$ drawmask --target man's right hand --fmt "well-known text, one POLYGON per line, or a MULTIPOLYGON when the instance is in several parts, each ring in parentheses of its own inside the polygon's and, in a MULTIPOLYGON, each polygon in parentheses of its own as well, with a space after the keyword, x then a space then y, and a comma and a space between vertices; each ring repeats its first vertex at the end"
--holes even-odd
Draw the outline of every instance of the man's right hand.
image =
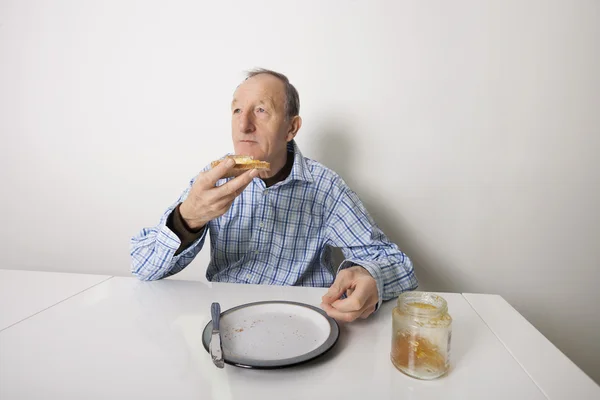
POLYGON ((226 213, 235 199, 259 173, 255 169, 247 171, 219 187, 215 186, 218 180, 222 179, 226 174, 232 170, 235 164, 234 160, 230 159, 220 163, 212 169, 199 174, 194 183, 187 198, 180 206, 179 210, 183 219, 191 229, 198 229, 202 227, 212 220, 226 213))

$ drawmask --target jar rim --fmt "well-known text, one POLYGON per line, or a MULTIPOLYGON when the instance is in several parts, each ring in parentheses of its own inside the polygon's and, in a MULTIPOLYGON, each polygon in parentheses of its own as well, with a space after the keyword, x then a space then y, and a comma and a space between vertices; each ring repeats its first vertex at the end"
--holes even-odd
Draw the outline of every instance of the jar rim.
POLYGON ((435 316, 447 313, 448 309, 447 302, 444 298, 434 293, 419 291, 409 291, 401 294, 397 300, 397 306, 405 312, 412 315, 421 316, 435 316), (412 306, 416 303, 429 305, 433 308, 418 306, 412 306))

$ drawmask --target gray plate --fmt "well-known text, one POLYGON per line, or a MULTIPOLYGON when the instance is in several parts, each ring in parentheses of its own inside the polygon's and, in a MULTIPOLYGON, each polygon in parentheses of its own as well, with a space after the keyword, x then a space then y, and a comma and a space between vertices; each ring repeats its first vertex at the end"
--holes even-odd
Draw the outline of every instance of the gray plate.
MULTIPOLYGON (((314 359, 326 353, 336 344, 339 336, 339 327, 336 321, 328 316, 323 310, 307 304, 287 301, 264 301, 241 305, 222 312, 220 326, 225 363, 245 368, 269 369, 282 368, 301 364, 314 359)), ((203 332, 203 345, 208 353, 212 330, 212 322, 208 322, 203 332)))

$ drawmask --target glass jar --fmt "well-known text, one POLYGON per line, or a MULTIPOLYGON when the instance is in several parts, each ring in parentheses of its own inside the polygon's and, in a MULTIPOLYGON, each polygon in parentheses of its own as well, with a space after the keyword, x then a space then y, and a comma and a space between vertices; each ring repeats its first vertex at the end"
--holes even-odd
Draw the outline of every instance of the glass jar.
POLYGON ((404 373, 415 378, 427 380, 438 378, 447 372, 449 366, 452 318, 449 314, 446 300, 435 294, 425 292, 414 291, 402 293, 398 298, 397 304, 392 313, 393 322, 391 360, 395 367, 404 373))

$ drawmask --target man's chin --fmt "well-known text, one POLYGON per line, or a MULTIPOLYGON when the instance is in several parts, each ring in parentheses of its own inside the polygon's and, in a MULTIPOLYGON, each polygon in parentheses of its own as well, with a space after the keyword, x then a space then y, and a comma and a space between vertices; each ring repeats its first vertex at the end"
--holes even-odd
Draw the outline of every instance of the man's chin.
POLYGON ((260 160, 264 160, 265 156, 263 151, 260 148, 257 143, 247 142, 238 143, 234 146, 235 154, 238 155, 252 156, 255 159, 260 160))

